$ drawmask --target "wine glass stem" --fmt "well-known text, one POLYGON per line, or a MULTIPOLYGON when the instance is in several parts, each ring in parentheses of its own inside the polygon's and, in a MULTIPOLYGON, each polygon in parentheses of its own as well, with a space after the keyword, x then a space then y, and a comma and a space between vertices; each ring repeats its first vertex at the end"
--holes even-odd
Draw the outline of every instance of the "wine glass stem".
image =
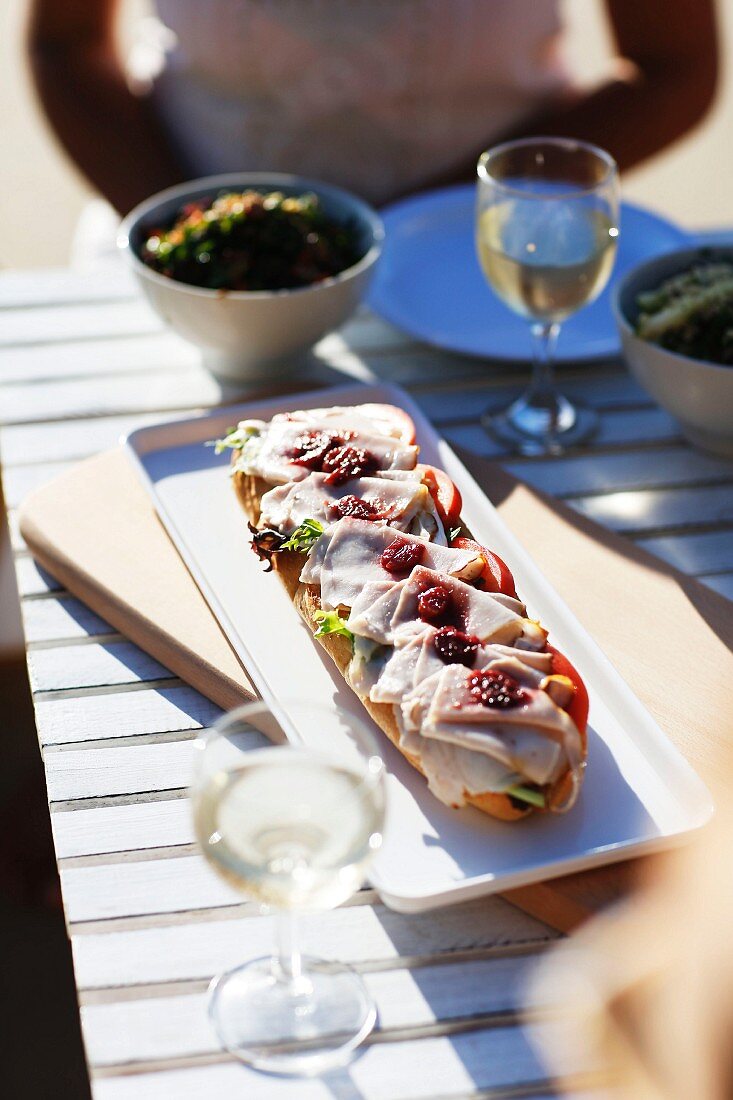
POLYGON ((560 328, 559 323, 537 322, 531 325, 533 340, 533 374, 526 400, 529 405, 545 411, 548 416, 550 430, 556 429, 560 408, 559 398, 555 387, 554 366, 554 352, 560 328))
POLYGON ((283 978, 286 982, 296 988, 301 985, 302 973, 302 958, 298 940, 296 914, 291 910, 280 910, 277 915, 276 928, 277 962, 283 978))

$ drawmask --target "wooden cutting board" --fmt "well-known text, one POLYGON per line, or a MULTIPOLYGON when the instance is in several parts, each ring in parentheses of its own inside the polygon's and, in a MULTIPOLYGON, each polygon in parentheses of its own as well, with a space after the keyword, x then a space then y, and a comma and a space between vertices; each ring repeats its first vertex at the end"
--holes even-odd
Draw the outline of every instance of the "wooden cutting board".
MULTIPOLYGON (((714 791, 720 787, 721 761, 733 730, 733 604, 711 590, 507 474, 497 465, 464 453, 463 458, 508 525, 648 709, 714 791)), ((85 461, 28 497, 21 511, 20 530, 41 565, 118 630, 219 705, 227 709, 253 694, 251 683, 158 520, 150 500, 123 451, 118 448, 85 461)), ((508 893, 512 902, 560 930, 567 931, 627 890, 641 861, 586 872, 508 893)))

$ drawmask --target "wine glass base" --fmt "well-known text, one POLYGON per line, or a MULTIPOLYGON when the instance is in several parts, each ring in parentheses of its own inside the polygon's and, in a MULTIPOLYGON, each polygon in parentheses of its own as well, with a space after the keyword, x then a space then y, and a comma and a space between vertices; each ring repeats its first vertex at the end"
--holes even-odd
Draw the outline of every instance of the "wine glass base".
POLYGON ((209 1013, 212 1024, 224 1048, 252 1068, 273 1074, 313 1076, 347 1063, 360 1043, 370 1034, 376 1021, 376 1008, 360 977, 350 968, 341 964, 304 957, 302 975, 296 982, 285 980, 275 959, 261 957, 222 975, 212 982, 209 1013))
POLYGON ((588 439, 597 431, 599 421, 596 412, 581 405, 572 404, 563 396, 558 394, 556 406, 552 409, 535 402, 529 397, 523 396, 514 401, 508 408, 498 413, 487 413, 482 418, 482 425, 488 434, 514 452, 529 456, 558 455, 588 439))

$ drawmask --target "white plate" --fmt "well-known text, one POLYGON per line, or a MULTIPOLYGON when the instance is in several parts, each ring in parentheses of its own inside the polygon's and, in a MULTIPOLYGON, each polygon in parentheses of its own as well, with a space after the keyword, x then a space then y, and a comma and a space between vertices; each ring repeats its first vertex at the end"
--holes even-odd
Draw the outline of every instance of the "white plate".
POLYGON ((292 697, 327 705, 336 737, 347 726, 350 714, 366 715, 326 653, 313 641, 276 576, 266 574, 249 547, 246 520, 227 476, 228 458, 203 445, 244 416, 268 418, 277 412, 307 407, 375 401, 399 404, 413 416, 424 459, 445 469, 459 487, 464 500, 463 518, 477 538, 508 561, 529 611, 549 628, 552 640, 581 671, 592 699, 587 775, 578 804, 565 816, 538 816, 513 824, 498 822, 471 808, 453 812, 434 799, 422 778, 383 736, 384 755, 390 772, 387 840, 370 878, 386 904, 401 911, 418 911, 620 860, 669 845, 705 823, 713 812, 709 793, 555 593, 461 463, 403 392, 393 387, 352 385, 237 407, 199 418, 143 428, 126 438, 128 448, 168 532, 256 686, 290 734, 309 740, 292 697))
MULTIPOLYGON (((462 185, 425 193, 399 201, 381 212, 387 234, 368 299, 373 310, 419 339, 451 351, 504 360, 524 361, 532 357, 529 325, 504 305, 485 282, 476 257, 474 241, 475 186, 462 185)), ((680 228, 651 212, 628 203, 621 204, 619 245, 611 280, 599 298, 563 324, 555 355, 560 363, 620 356, 620 341, 609 303, 615 282, 644 259, 690 244, 690 239, 680 228)))

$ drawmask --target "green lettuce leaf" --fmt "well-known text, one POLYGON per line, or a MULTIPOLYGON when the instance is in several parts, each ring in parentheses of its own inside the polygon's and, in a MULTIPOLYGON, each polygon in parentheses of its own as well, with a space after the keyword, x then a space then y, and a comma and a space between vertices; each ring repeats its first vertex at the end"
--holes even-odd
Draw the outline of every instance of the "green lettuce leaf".
POLYGON ((346 625, 346 620, 340 617, 337 611, 317 611, 314 616, 319 626, 315 636, 317 637, 332 634, 342 635, 350 640, 353 648, 354 638, 353 634, 346 625))
POLYGON ((505 793, 519 800, 539 808, 546 808, 546 800, 545 796, 542 792, 535 789, 517 785, 507 788, 505 793))
POLYGON ((305 519, 301 525, 294 530, 290 536, 282 545, 279 549, 286 550, 293 550, 303 552, 309 552, 314 544, 323 532, 324 529, 321 523, 313 519, 305 519))

